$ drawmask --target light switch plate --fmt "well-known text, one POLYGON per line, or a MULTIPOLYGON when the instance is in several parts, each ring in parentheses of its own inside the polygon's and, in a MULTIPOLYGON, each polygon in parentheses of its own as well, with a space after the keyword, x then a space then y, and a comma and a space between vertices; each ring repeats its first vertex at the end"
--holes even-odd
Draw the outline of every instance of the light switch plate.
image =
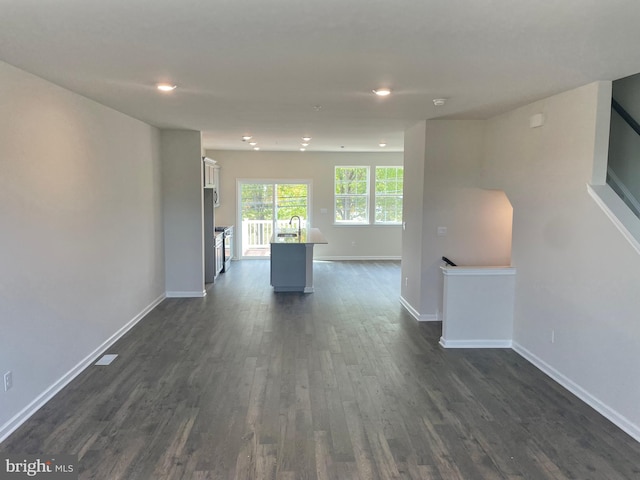
POLYGON ((12 388, 13 384, 12 372, 10 371, 9 371, 4 374, 4 390, 5 392, 12 388))
POLYGON ((535 128, 543 126, 545 121, 544 114, 540 113, 533 115, 530 118, 530 128, 535 128))

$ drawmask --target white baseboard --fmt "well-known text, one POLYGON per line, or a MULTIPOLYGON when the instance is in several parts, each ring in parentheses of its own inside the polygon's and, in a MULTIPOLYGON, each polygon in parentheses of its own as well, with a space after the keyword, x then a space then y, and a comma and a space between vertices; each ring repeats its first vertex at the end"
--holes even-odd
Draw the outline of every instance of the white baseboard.
POLYGON ((405 309, 418 321, 420 322, 441 321, 441 317, 440 319, 438 314, 420 314, 404 297, 400 296, 400 302, 405 309))
POLYGON ((168 298, 200 298, 206 296, 206 290, 202 291, 167 291, 165 295, 167 299, 168 298))
POLYGON ((366 261, 400 261, 402 257, 398 256, 314 256, 314 260, 325 261, 351 261, 355 260, 366 261))
POLYGON ((15 415, 0 428, 0 443, 2 442, 51 399, 84 370, 89 366, 118 340, 132 328, 154 308, 165 299, 164 293, 156 299, 99 346, 59 379, 45 390, 28 405, 15 415))
POLYGON ((640 427, 602 402, 577 384, 521 345, 514 341, 512 349, 519 354, 555 381, 582 400, 640 443, 640 427))
POLYGON ((443 348, 512 348, 512 340, 447 340, 441 337, 439 343, 443 348))

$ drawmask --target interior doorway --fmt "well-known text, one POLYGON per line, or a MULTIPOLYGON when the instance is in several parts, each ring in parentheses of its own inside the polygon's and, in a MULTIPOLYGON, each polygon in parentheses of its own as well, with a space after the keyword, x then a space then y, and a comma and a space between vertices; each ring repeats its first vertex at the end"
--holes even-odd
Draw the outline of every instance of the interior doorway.
POLYGON ((311 180, 238 180, 238 223, 241 227, 239 231, 240 258, 256 258, 270 256, 270 241, 275 229, 288 227, 291 217, 295 215, 299 216, 301 220, 301 227, 305 227, 309 222, 311 180))

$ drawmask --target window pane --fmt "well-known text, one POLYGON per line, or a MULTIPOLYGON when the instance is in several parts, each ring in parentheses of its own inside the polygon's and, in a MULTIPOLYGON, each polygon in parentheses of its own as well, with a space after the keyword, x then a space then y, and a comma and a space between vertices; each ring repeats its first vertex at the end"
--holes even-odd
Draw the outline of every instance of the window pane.
POLYGON ((307 208, 308 188, 308 184, 277 184, 276 187, 276 211, 278 220, 289 220, 292 216, 297 215, 302 218, 303 223, 307 217, 307 208))
POLYGON ((375 223, 401 223, 402 219, 403 174, 403 167, 376 167, 375 190, 375 223))
POLYGON ((336 222, 363 223, 369 223, 369 166, 359 167, 335 167, 335 208, 334 217, 336 222))
POLYGON ((392 197, 381 197, 377 198, 376 209, 376 216, 375 221, 379 223, 400 223, 402 220, 402 197, 392 197))
POLYGON ((367 206, 368 202, 366 197, 342 196, 336 198, 336 221, 351 222, 367 222, 367 206))
POLYGON ((243 184, 241 191, 242 213, 242 217, 251 220, 271 220, 273 217, 273 186, 269 184, 256 183, 252 184, 243 184))

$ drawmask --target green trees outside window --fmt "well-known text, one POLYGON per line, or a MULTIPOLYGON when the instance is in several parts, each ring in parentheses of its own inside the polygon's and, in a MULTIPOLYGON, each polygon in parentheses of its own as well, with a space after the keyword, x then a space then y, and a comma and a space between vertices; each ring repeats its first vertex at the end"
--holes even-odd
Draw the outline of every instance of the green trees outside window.
POLYGON ((369 219, 369 166, 361 167, 335 167, 335 219, 336 223, 368 223, 369 219))
MULTIPOLYGON (((371 194, 370 166, 335 166, 335 209, 334 216, 336 224, 370 224, 371 194)), ((402 220, 403 182, 403 166, 376 166, 373 184, 373 216, 375 224, 400 224, 402 220)))
POLYGON ((296 215, 306 220, 308 216, 307 208, 308 184, 246 183, 242 185, 241 192, 242 218, 248 220, 273 220, 275 211, 275 220, 289 220, 292 216, 296 215))
POLYGON ((376 167, 375 174, 375 223, 398 224, 402 222, 403 186, 403 167, 376 167))

